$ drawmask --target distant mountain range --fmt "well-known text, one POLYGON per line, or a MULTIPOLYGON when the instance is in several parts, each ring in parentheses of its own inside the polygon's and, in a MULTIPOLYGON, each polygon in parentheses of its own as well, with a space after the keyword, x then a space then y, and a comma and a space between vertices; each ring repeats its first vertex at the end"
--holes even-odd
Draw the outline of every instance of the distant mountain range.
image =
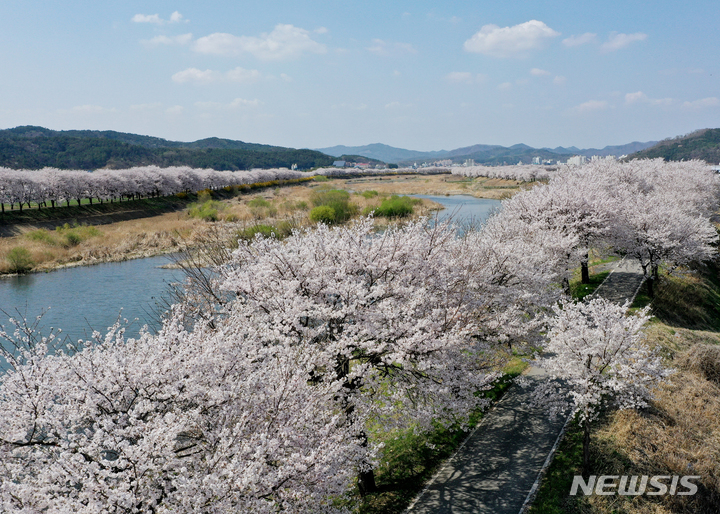
POLYGON ((530 163, 534 157, 539 157, 544 160, 560 160, 565 161, 569 156, 576 155, 592 156, 625 155, 642 150, 655 145, 654 142, 635 142, 624 145, 614 146, 607 146, 602 149, 580 149, 573 147, 542 148, 538 149, 523 144, 519 144, 508 147, 497 145, 486 145, 480 144, 448 151, 444 150, 427 152, 398 148, 378 143, 362 146, 349 147, 342 145, 318 149, 318 151, 337 157, 344 154, 352 154, 380 160, 389 163, 407 164, 417 161, 429 161, 450 159, 454 162, 461 162, 467 159, 474 159, 477 164, 515 164, 520 161, 526 164, 530 163))
POLYGON ((594 156, 627 155, 631 158, 662 157, 667 160, 702 159, 712 163, 720 162, 720 129, 705 129, 659 142, 634 142, 624 145, 584 149, 574 147, 534 148, 524 144, 509 146, 477 144, 452 150, 426 151, 407 150, 378 143, 364 146, 337 146, 315 150, 297 149, 218 138, 208 138, 192 142, 177 142, 155 137, 112 131, 71 130, 58 131, 36 126, 24 126, 0 131, 0 167, 35 169, 46 167, 81 169, 118 168, 146 165, 170 166, 185 165, 198 168, 213 168, 219 170, 242 170, 254 168, 289 167, 297 163, 299 170, 331 165, 334 160, 358 161, 366 160, 374 164, 386 163, 403 165, 441 160, 457 162, 473 159, 477 164, 492 165, 530 163, 538 156, 541 160, 562 161, 573 155, 594 156))
POLYGON ((57 131, 35 126, 23 126, 0 131, 0 166, 18 169, 36 169, 47 167, 70 169, 126 168, 135 166, 156 165, 164 167, 185 165, 197 168, 212 168, 218 170, 244 170, 256 168, 291 167, 294 163, 301 169, 332 165, 333 158, 318 151, 249 143, 219 138, 210 138, 188 143, 171 141, 155 137, 111 131, 70 130, 57 131))

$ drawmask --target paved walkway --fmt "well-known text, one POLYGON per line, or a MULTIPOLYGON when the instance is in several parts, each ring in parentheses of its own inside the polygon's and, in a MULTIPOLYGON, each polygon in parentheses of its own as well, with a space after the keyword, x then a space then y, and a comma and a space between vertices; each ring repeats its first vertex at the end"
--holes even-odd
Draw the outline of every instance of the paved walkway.
POLYGON ((644 280, 642 269, 636 260, 623 259, 617 263, 607 278, 597 289, 593 294, 594 297, 602 297, 611 301, 623 304, 628 299, 633 300, 640 286, 644 280))
MULTIPOLYGON (((544 469, 545 462, 557 442, 566 420, 561 418, 550 421, 544 408, 528 408, 528 398, 533 385, 543 378, 545 372, 532 366, 527 373, 531 383, 524 388, 516 384, 510 387, 502 398, 486 415, 476 430, 471 434, 453 457, 447 461, 406 512, 413 514, 515 514, 519 514, 544 469)), ((620 261, 595 293, 611 300, 621 302, 634 297, 642 281, 642 272, 639 266, 631 262, 620 261)))

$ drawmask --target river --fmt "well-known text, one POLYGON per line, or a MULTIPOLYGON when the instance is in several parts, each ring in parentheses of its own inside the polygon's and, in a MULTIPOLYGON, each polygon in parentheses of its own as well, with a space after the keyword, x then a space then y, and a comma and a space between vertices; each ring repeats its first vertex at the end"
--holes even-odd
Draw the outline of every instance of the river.
MULTIPOLYGON (((136 336, 143 325, 147 324, 151 330, 158 327, 157 307, 167 293, 169 284, 182 279, 180 272, 161 268, 170 261, 168 256, 159 256, 128 261, 62 269, 45 273, 36 273, 19 276, 0 278, 0 311, 0 322, 9 330, 8 317, 23 317, 33 320, 40 314, 44 313, 38 327, 41 333, 49 331, 49 327, 62 328, 62 334, 72 340, 89 338, 94 330, 104 333, 120 316, 132 322, 125 332, 129 336, 136 336)), ((415 195, 436 201, 447 208, 438 214, 439 220, 451 216, 460 224, 484 221, 500 204, 499 200, 481 199, 463 195, 449 196, 415 195)))

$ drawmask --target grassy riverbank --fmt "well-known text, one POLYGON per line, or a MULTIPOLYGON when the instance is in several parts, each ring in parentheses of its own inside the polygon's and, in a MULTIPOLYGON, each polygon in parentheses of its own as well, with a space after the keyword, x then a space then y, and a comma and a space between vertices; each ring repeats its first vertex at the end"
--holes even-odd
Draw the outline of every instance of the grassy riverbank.
MULTIPOLYGON (((268 230, 255 227, 299 227, 312 223, 309 216, 313 206, 313 195, 320 191, 343 190, 348 192, 354 216, 376 209, 393 194, 424 194, 439 195, 466 194, 486 198, 502 198, 520 189, 518 182, 483 178, 471 179, 449 175, 404 175, 399 176, 306 180, 302 183, 276 184, 259 188, 234 188, 208 193, 201 199, 196 194, 99 204, 6 212, 0 221, 0 274, 22 271, 45 271, 64 266, 85 265, 151 256, 183 249, 211 237, 234 238, 239 233, 268 230)), ((440 206, 427 200, 414 207, 414 215, 428 215, 440 206)), ((378 216, 377 224, 387 224, 389 220, 378 216)))
POLYGON ((677 371, 656 392, 656 397, 648 409, 606 412, 594 431, 591 442, 592 475, 701 476, 693 482, 699 486, 697 494, 692 496, 660 495, 623 496, 615 495, 569 496, 573 476, 582 473, 582 431, 575 423, 571 426, 544 480, 531 514, 558 514, 563 513, 602 514, 613 512, 630 514, 715 513, 720 509, 720 351, 720 267, 715 263, 661 277, 653 303, 642 289, 632 308, 650 304, 654 317, 647 330, 649 344, 660 348, 667 365, 677 371))

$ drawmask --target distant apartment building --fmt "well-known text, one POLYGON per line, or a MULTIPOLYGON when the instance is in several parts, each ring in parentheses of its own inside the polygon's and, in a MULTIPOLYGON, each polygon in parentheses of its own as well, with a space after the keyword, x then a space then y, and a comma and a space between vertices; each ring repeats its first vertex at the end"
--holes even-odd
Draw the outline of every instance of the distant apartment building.
POLYGON ((617 160, 615 156, 614 155, 602 156, 595 155, 590 158, 591 162, 604 161, 612 162, 613 161, 617 160))
POLYGON ((568 158, 567 163, 567 165, 580 166, 586 163, 588 159, 584 156, 580 155, 577 155, 572 157, 568 158))
POLYGON ((470 167, 475 166, 475 162, 474 159, 466 159, 463 165, 466 167, 470 167))
POLYGON ((532 164, 535 165, 540 165, 541 163, 541 158, 538 156, 537 156, 532 159, 532 164))

